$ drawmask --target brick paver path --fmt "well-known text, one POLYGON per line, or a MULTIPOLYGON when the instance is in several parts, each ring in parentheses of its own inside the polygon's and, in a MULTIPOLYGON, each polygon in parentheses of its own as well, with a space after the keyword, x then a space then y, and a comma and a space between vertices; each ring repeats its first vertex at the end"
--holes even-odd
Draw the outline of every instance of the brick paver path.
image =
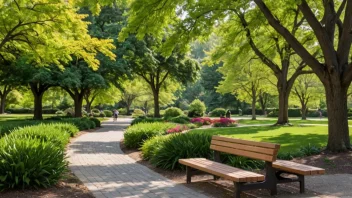
POLYGON ((181 197, 203 198, 207 197, 184 186, 175 184, 171 181, 144 166, 137 163, 122 152, 119 146, 119 142, 123 137, 123 129, 129 125, 131 119, 123 118, 119 118, 117 123, 109 121, 103 123, 103 127, 95 132, 88 133, 81 136, 76 139, 69 145, 68 154, 68 159, 70 163, 69 167, 74 173, 88 188, 97 198, 104 197, 141 197, 145 198, 170 197, 182 198, 181 197))

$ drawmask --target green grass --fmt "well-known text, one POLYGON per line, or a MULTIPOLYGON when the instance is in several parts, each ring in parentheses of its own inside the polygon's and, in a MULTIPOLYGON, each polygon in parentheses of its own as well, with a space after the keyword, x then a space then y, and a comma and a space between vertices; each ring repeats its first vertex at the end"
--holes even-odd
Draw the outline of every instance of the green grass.
POLYGON ((230 137, 256 141, 277 143, 281 145, 280 153, 293 152, 304 146, 311 145, 317 146, 321 147, 326 145, 328 136, 328 128, 325 126, 306 126, 298 127, 300 126, 286 127, 260 126, 255 127, 225 128, 198 129, 192 131, 201 131, 205 133, 209 133, 213 135, 222 135, 230 137))
MULTIPOLYGON (((277 120, 278 119, 264 119, 256 120, 244 119, 240 119, 239 122, 242 125, 260 124, 275 124, 277 120)), ((300 120, 294 119, 296 120, 291 120, 289 121, 290 123, 295 125, 302 124, 328 124, 328 120, 324 119, 320 120, 319 119, 309 120, 300 120)), ((352 120, 347 121, 352 125, 352 120)))
MULTIPOLYGON (((33 118, 33 114, 0 114, 0 121, 17 120, 24 120, 31 119, 33 118)), ((43 118, 45 119, 46 118, 52 117, 57 115, 54 114, 43 114, 43 118)))

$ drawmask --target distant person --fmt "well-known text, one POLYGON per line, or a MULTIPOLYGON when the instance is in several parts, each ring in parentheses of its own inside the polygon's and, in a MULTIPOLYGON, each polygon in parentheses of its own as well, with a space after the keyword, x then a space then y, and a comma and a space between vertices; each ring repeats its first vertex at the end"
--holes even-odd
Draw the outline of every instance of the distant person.
POLYGON ((226 118, 231 118, 231 111, 229 110, 227 110, 226 114, 226 118))
POLYGON ((318 111, 320 119, 322 119, 322 111, 319 107, 318 111))
POLYGON ((116 112, 119 112, 115 109, 113 112, 113 121, 116 122, 117 121, 118 113, 116 112))

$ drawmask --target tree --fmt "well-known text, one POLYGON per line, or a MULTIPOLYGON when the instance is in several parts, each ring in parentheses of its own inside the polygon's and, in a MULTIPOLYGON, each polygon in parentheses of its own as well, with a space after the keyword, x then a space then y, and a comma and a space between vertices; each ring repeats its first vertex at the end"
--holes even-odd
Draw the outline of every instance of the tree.
POLYGON ((260 61, 256 60, 250 60, 247 64, 239 66, 225 62, 224 66, 218 69, 225 77, 218 88, 218 91, 222 93, 235 93, 238 99, 251 103, 252 111, 252 120, 256 120, 256 104, 258 99, 259 93, 264 91, 266 87, 264 82, 268 75, 268 73, 263 66, 260 61))
POLYGON ((127 115, 128 114, 129 114, 131 106, 136 99, 144 95, 148 95, 148 91, 141 80, 137 78, 131 81, 127 81, 124 83, 123 84, 123 90, 121 93, 120 98, 123 102, 126 108, 127 115))
POLYGON ((299 77, 298 78, 293 87, 293 94, 298 98, 301 108, 302 116, 302 120, 306 120, 306 115, 308 108, 308 104, 320 99, 320 97, 322 90, 321 84, 317 78, 313 75, 309 75, 303 75, 299 77))
MULTIPOLYGON (((124 39, 130 33, 137 33, 139 38, 147 34, 151 34, 155 36, 160 35, 162 30, 170 24, 174 24, 175 34, 170 36, 169 42, 165 46, 165 53, 169 53, 173 49, 174 43, 181 44, 188 43, 198 36, 209 36, 211 29, 224 20, 231 21, 231 17, 227 16, 234 10, 260 10, 256 16, 259 19, 266 19, 269 24, 300 57, 304 63, 308 65, 318 77, 323 84, 325 88, 329 122, 329 135, 327 149, 331 151, 343 151, 351 148, 347 118, 347 90, 352 80, 351 46, 352 40, 350 32, 352 25, 352 1, 343 0, 339 1, 310 1, 308 4, 306 0, 297 1, 293 0, 284 2, 256 0, 252 1, 233 1, 227 0, 219 2, 215 1, 195 1, 191 2, 182 0, 178 0, 171 2, 164 0, 156 2, 149 0, 140 0, 134 2, 131 6, 128 27, 124 29, 120 35, 120 39, 124 39), (299 28, 300 34, 294 34, 289 27, 292 23, 292 15, 293 11, 298 14, 303 21, 305 28, 299 28), (317 47, 321 49, 323 57, 315 56, 317 47), (300 37, 303 35, 311 35, 312 42, 307 42, 307 37, 300 37), (186 17, 177 17, 177 15, 186 17)), ((228 31, 230 34, 234 32, 228 31)))
POLYGON ((129 62, 133 73, 142 78, 150 87, 152 91, 154 99, 154 117, 160 117, 160 102, 159 97, 161 88, 169 86, 166 82, 170 79, 172 83, 179 82, 183 84, 194 81, 200 68, 197 61, 187 57, 187 55, 175 49, 170 56, 166 57, 156 51, 161 47, 162 43, 155 38, 147 36, 142 40, 138 40, 132 36, 127 42, 131 45, 126 49, 126 58, 129 62))

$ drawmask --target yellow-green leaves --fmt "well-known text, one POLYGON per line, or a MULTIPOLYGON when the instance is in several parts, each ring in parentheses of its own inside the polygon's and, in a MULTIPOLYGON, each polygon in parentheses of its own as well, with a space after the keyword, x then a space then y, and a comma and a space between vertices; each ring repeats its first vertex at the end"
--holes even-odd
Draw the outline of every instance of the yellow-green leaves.
POLYGON ((101 40, 89 37, 87 29, 88 24, 82 20, 87 16, 78 14, 71 3, 63 0, 23 0, 19 1, 5 0, 1 0, 0 13, 0 54, 4 59, 13 61, 19 56, 25 56, 32 63, 39 65, 46 65, 52 63, 60 65, 71 60, 71 55, 84 59, 93 69, 97 69, 99 65, 99 61, 95 57, 98 51, 112 58, 115 58, 111 50, 115 48, 111 40, 101 40))

